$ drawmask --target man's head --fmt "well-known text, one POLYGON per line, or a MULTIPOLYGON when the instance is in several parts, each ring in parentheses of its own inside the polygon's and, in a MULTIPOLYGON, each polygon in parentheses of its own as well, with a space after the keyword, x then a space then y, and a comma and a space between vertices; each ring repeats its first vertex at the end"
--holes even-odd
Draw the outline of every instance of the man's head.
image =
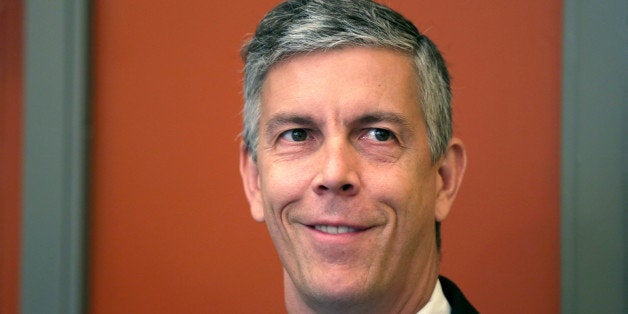
POLYGON ((267 73, 274 65, 295 55, 348 47, 381 47, 401 51, 412 57, 416 71, 420 101, 428 133, 428 137, 433 162, 437 161, 442 155, 452 135, 451 101, 450 80, 444 60, 436 47, 429 38, 419 32, 413 24, 395 11, 369 0, 310 0, 298 0, 284 2, 268 13, 260 23, 253 38, 242 50, 242 55, 245 62, 245 74, 244 93, 245 99, 243 136, 246 147, 255 157, 258 145, 261 92, 267 73))
POLYGON ((434 286, 438 272, 437 226, 447 215, 460 184, 466 161, 462 142, 452 138, 449 80, 444 63, 435 46, 408 21, 390 9, 368 1, 315 1, 289 1, 279 5, 262 20, 252 40, 243 50, 245 61, 245 125, 240 167, 252 215, 257 221, 265 221, 283 264, 287 307, 292 310, 381 312, 415 310, 427 302, 434 286))

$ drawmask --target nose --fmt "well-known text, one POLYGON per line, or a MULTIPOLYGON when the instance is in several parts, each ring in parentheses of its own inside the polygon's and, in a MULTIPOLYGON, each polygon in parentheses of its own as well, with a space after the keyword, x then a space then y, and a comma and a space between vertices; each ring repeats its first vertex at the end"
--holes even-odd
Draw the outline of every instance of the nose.
POLYGON ((322 154, 320 164, 316 166, 319 170, 313 184, 314 191, 320 195, 328 193, 339 195, 349 196, 357 194, 360 188, 360 178, 357 170, 358 164, 356 153, 352 146, 344 141, 340 140, 328 141, 319 152, 322 154))

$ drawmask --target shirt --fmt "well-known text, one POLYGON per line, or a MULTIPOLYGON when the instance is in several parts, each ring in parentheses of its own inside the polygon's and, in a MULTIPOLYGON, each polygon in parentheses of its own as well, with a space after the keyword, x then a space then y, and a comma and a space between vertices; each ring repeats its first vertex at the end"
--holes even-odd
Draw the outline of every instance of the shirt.
POLYGON ((429 301, 417 314, 447 314, 451 313, 451 308, 444 294, 439 280, 438 279, 429 301))

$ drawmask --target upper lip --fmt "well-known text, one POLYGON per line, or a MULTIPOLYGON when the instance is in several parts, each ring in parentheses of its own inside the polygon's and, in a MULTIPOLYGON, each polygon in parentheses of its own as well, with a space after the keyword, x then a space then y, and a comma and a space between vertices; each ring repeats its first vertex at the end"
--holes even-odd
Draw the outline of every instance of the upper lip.
POLYGON ((289 216, 289 220, 314 230, 317 226, 345 227, 353 229, 357 231, 362 231, 386 224, 385 216, 374 210, 369 210, 368 207, 353 205, 351 206, 343 206, 344 209, 324 209, 319 211, 315 209, 291 211, 289 216), (358 212, 349 208, 361 208, 358 212))

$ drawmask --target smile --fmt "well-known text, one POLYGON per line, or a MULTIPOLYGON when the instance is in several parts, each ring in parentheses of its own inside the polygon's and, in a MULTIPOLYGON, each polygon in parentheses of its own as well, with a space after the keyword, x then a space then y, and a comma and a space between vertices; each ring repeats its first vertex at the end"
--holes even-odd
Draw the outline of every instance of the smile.
POLYGON ((346 226, 341 226, 321 225, 315 225, 314 228, 315 229, 321 232, 329 234, 341 234, 357 232, 359 230, 357 229, 346 226))

